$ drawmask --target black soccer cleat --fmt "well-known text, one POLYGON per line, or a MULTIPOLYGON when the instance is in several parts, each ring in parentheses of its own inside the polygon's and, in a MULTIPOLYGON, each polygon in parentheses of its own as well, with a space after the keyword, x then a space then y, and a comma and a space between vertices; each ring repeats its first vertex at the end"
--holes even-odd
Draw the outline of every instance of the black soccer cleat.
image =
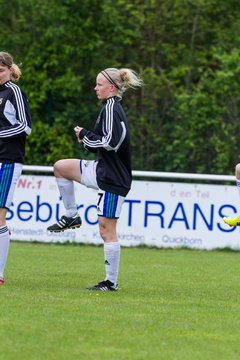
POLYGON ((86 288, 89 290, 107 291, 116 291, 118 290, 118 286, 117 284, 115 288, 114 286, 114 282, 113 284, 112 282, 108 280, 103 280, 105 281, 100 282, 96 285, 88 287, 86 288))
POLYGON ((64 231, 68 229, 73 229, 81 227, 82 221, 79 215, 77 215, 74 217, 68 217, 64 215, 63 215, 60 220, 56 223, 48 227, 47 230, 51 232, 60 232, 64 231))

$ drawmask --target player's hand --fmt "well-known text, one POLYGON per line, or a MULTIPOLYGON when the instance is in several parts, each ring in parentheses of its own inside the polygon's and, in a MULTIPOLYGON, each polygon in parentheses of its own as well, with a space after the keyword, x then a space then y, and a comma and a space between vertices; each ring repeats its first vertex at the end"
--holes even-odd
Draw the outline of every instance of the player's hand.
POLYGON ((74 129, 78 142, 80 143, 84 142, 79 138, 79 134, 83 128, 78 126, 77 125, 74 129))

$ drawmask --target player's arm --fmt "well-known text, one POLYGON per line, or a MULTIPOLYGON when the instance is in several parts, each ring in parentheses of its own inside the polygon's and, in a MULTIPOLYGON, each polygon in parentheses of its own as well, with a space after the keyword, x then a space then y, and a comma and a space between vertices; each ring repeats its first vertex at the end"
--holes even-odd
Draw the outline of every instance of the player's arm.
POLYGON ((89 151, 95 153, 97 152, 97 149, 94 148, 94 149, 91 148, 86 146, 83 142, 82 138, 80 137, 80 133, 82 130, 86 130, 83 128, 78 126, 77 125, 74 129, 77 139, 80 144, 83 144, 84 148, 89 151))
POLYGON ((99 135, 91 131, 89 131, 83 128, 81 130, 79 133, 79 137, 82 141, 84 145, 87 149, 91 149, 90 151, 98 150, 96 149, 103 148, 108 151, 117 151, 117 150, 126 136, 126 129, 125 124, 119 117, 117 113, 111 113, 106 115, 102 123, 102 127, 103 135, 99 135))
POLYGON ((0 127, 0 138, 15 137, 19 137, 29 135, 31 132, 31 117, 27 99, 24 93, 23 94, 19 88, 17 88, 16 93, 17 94, 13 93, 11 97, 6 102, 3 112, 5 117, 10 125, 2 124, 0 127))

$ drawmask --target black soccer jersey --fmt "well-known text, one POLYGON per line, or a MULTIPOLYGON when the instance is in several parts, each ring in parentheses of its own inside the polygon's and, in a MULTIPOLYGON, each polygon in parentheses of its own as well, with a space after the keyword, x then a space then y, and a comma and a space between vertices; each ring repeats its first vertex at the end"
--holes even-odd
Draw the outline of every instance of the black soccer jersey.
POLYGON ((131 159, 130 139, 127 119, 123 109, 120 103, 116 97, 112 97, 103 101, 103 105, 97 120, 93 131, 87 131, 86 129, 82 129, 79 136, 82 140, 85 148, 92 152, 96 152, 98 161, 97 168, 97 182, 100 189, 114 193, 125 197, 129 191, 131 187, 132 178, 131 159))
POLYGON ((6 83, 0 86, 0 162, 11 163, 23 163, 25 154, 25 137, 31 133, 31 116, 26 96, 19 86, 8 80, 6 83))

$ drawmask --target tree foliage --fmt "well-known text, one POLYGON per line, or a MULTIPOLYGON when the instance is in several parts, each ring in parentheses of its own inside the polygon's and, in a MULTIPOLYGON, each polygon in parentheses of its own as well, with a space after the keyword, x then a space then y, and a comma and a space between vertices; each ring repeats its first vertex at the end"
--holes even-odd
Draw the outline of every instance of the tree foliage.
POLYGON ((240 100, 239 94, 240 74, 240 3, 236 0, 133 0, 129 2, 125 0, 63 0, 13 0, 10 5, 5 0, 0 0, 1 11, 0 18, 2 24, 0 38, 2 49, 13 53, 16 63, 22 63, 23 76, 20 84, 28 95, 33 118, 33 132, 28 141, 26 163, 48 165, 63 157, 87 157, 91 155, 80 148, 73 135, 73 127, 77 124, 92 129, 98 114, 100 104, 96 100, 94 92, 95 78, 99 71, 108 67, 129 67, 140 73, 145 82, 144 88, 134 91, 129 91, 122 102, 129 120, 132 135, 133 165, 135 169, 190 172, 221 173, 233 172, 234 164, 240 160, 240 148, 238 137, 240 126, 239 122, 240 100))

